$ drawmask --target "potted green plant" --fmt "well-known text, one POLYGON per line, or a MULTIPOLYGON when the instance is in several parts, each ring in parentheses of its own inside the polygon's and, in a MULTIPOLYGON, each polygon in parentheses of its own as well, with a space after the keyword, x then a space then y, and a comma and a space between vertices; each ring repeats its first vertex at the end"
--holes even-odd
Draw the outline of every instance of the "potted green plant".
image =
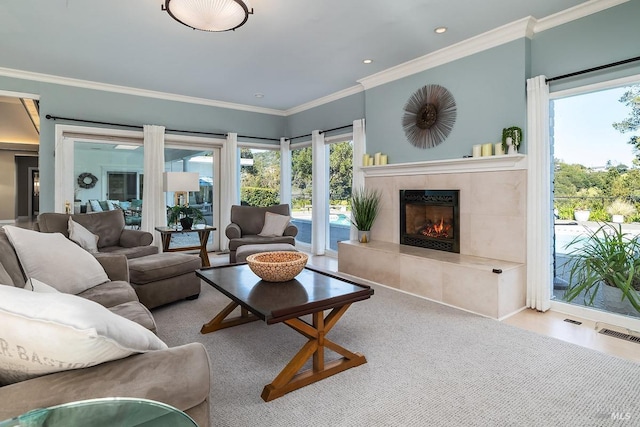
POLYGON ((363 188, 353 190, 351 198, 351 222, 358 230, 358 240, 362 243, 366 243, 370 241, 370 230, 379 212, 381 196, 377 190, 370 190, 363 188))
POLYGON ((190 230, 194 224, 200 221, 204 221, 204 216, 201 210, 187 205, 177 205, 172 207, 167 206, 167 212, 168 218, 167 218, 169 225, 180 223, 184 230, 190 230))
POLYGON ((580 202, 574 208, 574 217, 576 221, 585 222, 583 221, 588 221, 591 213, 590 209, 586 203, 580 202))
POLYGON ((624 223, 624 217, 632 215, 636 213, 636 208, 630 203, 624 201, 620 199, 616 199, 607 207, 607 211, 612 217, 612 221, 615 223, 624 223))
POLYGON ((504 128, 502 134, 502 145, 504 153, 509 154, 516 154, 521 143, 523 139, 522 129, 515 126, 513 126, 508 128, 504 128))
POLYGON ((582 295, 585 305, 593 306, 599 289, 602 291, 604 305, 607 310, 624 314, 628 314, 634 309, 640 313, 640 235, 631 235, 627 233, 623 233, 621 225, 604 224, 595 230, 587 230, 587 234, 575 238, 568 245, 568 260, 565 266, 569 267, 569 275, 568 286, 563 298, 567 301, 571 301, 582 295))

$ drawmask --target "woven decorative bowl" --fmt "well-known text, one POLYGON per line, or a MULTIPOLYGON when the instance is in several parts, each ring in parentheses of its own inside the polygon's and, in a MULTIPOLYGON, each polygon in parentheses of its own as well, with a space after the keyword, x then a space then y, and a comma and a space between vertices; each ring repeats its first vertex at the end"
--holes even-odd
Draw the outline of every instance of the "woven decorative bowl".
POLYGON ((256 253, 247 257, 246 261, 252 271, 263 280, 271 282, 282 282, 291 280, 302 271, 307 262, 308 258, 306 254, 300 252, 284 251, 256 253))

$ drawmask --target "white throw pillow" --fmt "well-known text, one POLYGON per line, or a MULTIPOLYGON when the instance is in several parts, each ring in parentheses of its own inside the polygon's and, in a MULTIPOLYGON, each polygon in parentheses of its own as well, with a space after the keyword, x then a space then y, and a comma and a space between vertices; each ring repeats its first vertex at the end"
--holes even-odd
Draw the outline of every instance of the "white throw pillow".
POLYGON ((270 212, 266 212, 264 225, 262 231, 258 235, 265 237, 278 237, 283 235, 284 231, 288 225, 290 221, 290 216, 276 214, 270 212))
POLYGON ((109 361, 123 358, 135 353, 166 349, 167 347, 155 334, 136 323, 113 313, 99 304, 81 297, 60 293, 39 293, 8 286, 0 286, 0 350, 0 386, 55 372, 88 367, 109 361))
POLYGON ((31 278, 26 281, 24 289, 30 291, 42 293, 60 293, 56 289, 34 278, 31 278))
POLYGON ((52 286, 60 292, 76 294, 110 280, 103 268, 93 255, 83 249, 60 233, 46 233, 5 225, 4 229, 17 254, 23 270, 28 278, 35 278, 52 286))
POLYGON ((69 238, 76 243, 81 247, 87 251, 91 253, 97 253, 98 251, 97 243, 98 243, 99 236, 92 233, 82 225, 76 222, 69 216, 68 226, 69 238))

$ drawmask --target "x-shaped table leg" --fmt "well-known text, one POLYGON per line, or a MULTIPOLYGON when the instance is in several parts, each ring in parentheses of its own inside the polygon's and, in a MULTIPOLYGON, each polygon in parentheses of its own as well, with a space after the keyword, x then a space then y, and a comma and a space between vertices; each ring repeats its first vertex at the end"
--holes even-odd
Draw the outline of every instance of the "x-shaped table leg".
POLYGON ((219 313, 210 321, 202 326, 201 330, 201 334, 204 334, 246 323, 258 320, 260 319, 258 317, 248 312, 247 308, 241 307, 241 315, 231 318, 227 318, 239 304, 231 302, 219 313))
POLYGON ((271 401, 285 394, 343 371, 366 363, 366 358, 361 354, 352 352, 326 338, 326 335, 350 306, 350 304, 334 308, 325 318, 322 311, 312 314, 312 326, 298 318, 285 320, 284 323, 309 339, 307 342, 291 360, 270 385, 265 386, 261 395, 264 401, 271 401), (343 357, 329 363, 325 363, 324 351, 325 347, 343 356, 343 357), (313 357, 312 368, 303 372, 299 372, 310 357, 313 357))

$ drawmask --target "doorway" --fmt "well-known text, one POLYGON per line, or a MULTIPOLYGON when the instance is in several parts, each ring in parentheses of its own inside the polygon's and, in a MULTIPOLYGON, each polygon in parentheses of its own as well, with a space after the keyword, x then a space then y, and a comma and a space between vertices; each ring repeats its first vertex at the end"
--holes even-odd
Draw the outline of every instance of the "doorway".
MULTIPOLYGON (((138 172, 107 172, 107 184, 108 188, 107 193, 108 200, 131 201, 135 199, 139 199, 137 191, 138 185, 138 172)), ((140 183, 142 183, 142 176, 140 173, 140 183)), ((142 189, 140 189, 140 194, 142 194, 142 189)))

